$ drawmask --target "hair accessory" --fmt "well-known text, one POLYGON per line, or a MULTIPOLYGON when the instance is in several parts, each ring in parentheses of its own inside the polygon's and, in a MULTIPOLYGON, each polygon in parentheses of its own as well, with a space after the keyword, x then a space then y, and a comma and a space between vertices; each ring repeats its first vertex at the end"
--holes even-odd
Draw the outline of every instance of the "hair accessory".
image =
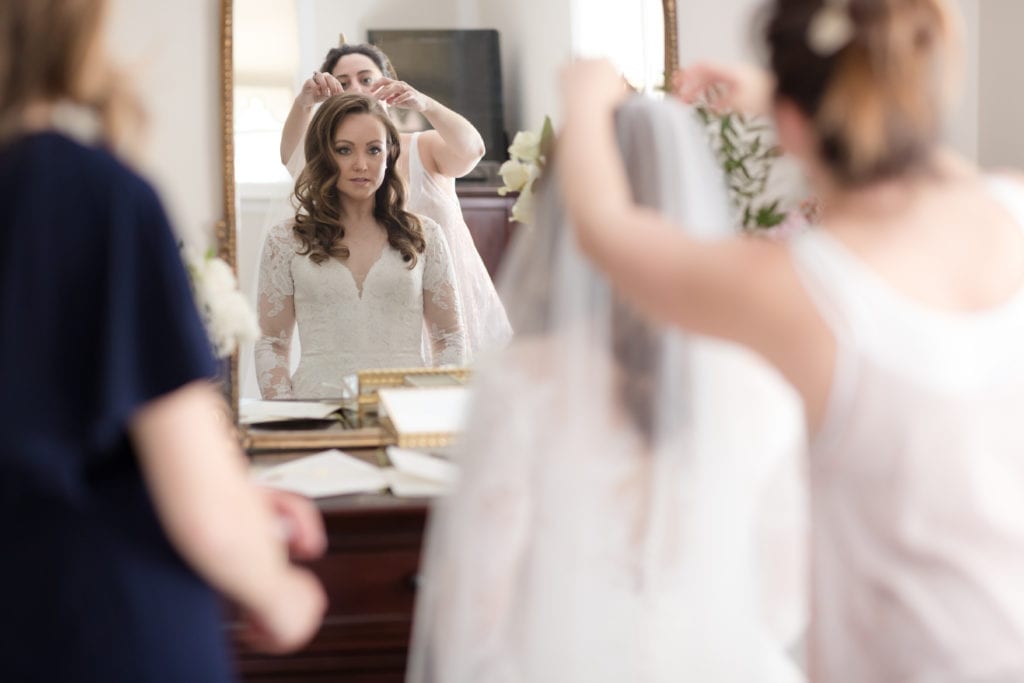
POLYGON ((347 42, 346 37, 344 33, 339 33, 339 38, 338 47, 342 47, 346 45, 347 42))
POLYGON ((825 0, 821 7, 815 12, 810 21, 807 31, 807 43, 811 50, 816 54, 822 57, 830 57, 843 48, 852 40, 855 32, 855 25, 850 14, 849 0, 825 0))

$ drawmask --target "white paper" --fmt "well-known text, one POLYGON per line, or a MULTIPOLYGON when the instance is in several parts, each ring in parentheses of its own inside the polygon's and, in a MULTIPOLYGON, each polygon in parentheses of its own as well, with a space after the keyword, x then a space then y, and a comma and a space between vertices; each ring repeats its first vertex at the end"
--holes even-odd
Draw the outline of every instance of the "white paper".
POLYGON ((386 449, 388 457, 395 469, 401 472, 424 480, 446 485, 453 485, 457 483, 459 475, 459 467, 451 462, 424 452, 392 446, 386 449))
POLYGON ((249 424, 256 422, 311 418, 316 420, 325 418, 340 409, 340 404, 336 403, 289 401, 254 400, 241 402, 239 407, 241 424, 249 424))
POLYGON ((393 468, 383 468, 382 471, 387 475, 390 490, 396 497, 433 497, 445 495, 451 492, 452 484, 421 478, 393 468))
POLYGON ((262 485, 297 493, 313 498, 355 493, 380 492, 389 486, 389 478, 381 468, 333 449, 263 469, 254 474, 255 481, 262 485))
POLYGON ((469 400, 469 390, 465 387, 441 387, 437 388, 400 388, 380 389, 378 393, 380 405, 400 435, 407 434, 456 433, 462 431, 469 400))

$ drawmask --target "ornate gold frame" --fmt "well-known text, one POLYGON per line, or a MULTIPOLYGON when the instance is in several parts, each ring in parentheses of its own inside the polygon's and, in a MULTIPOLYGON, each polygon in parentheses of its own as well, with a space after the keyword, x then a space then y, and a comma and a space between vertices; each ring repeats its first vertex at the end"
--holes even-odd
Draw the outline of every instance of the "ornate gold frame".
MULTIPOLYGON (((216 224, 216 236, 218 247, 218 256, 223 259, 237 272, 235 170, 234 157, 233 36, 233 0, 220 0, 221 24, 220 28, 221 142, 223 176, 223 219, 216 224)), ((238 351, 230 357, 226 393, 237 422, 239 399, 238 351)))
MULTIPOLYGON (((220 44, 221 146, 223 175, 223 219, 217 223, 215 229, 219 256, 237 270, 235 169, 234 158, 233 36, 233 0, 220 0, 220 44)), ((242 428, 242 438, 247 447, 272 449, 285 448, 298 449, 336 446, 351 447, 380 445, 380 429, 350 430, 343 434, 315 434, 307 432, 279 432, 271 434, 258 435, 242 428)), ((664 20, 664 57, 666 86, 670 83, 672 74, 678 66, 678 42, 676 0, 662 0, 664 20)), ((238 352, 230 358, 226 390, 232 409, 237 417, 239 395, 238 352)))

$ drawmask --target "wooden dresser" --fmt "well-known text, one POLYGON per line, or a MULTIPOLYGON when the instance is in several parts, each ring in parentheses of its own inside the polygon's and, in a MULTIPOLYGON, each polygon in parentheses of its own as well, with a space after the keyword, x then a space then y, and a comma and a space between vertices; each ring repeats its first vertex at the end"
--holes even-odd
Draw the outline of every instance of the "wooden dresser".
POLYGON ((479 252, 492 279, 496 278, 507 247, 518 224, 510 220, 512 207, 518 195, 510 194, 503 197, 497 194, 497 186, 468 183, 456 183, 456 187, 465 220, 479 252))
POLYGON ((274 683, 303 682, 401 683, 404 679, 418 575, 420 552, 429 499, 399 499, 387 494, 337 497, 319 500, 319 506, 324 515, 329 544, 326 556, 309 565, 324 583, 330 603, 323 625, 312 643, 299 653, 286 656, 256 655, 237 646, 236 664, 243 680, 274 683))
MULTIPOLYGON (((330 604, 322 627, 312 643, 299 653, 279 657, 254 654, 236 644, 236 664, 243 680, 265 683, 333 682, 348 683, 401 683, 404 679, 418 576, 421 546, 430 501, 425 499, 400 499, 388 494, 335 497, 318 501, 328 534, 327 555, 310 565, 325 585, 330 604)), ((498 196, 496 187, 466 183, 456 187, 467 225, 491 277, 496 277, 505 252, 518 224, 509 220, 516 195, 498 196)), ((376 451, 346 451, 374 462, 380 457, 376 451)), ((278 461, 282 456, 257 456, 257 460, 278 461)))

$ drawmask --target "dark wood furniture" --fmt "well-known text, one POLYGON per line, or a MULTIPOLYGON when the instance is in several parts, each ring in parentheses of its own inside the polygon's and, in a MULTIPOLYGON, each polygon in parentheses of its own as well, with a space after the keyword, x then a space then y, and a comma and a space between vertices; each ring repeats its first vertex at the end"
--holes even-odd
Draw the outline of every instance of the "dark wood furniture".
POLYGON ((460 201, 464 218, 479 252, 492 279, 496 278, 506 249, 518 224, 510 220, 512 207, 518 195, 510 194, 503 197, 497 194, 497 186, 465 182, 456 184, 456 191, 460 201))
MULTIPOLYGON (((324 557, 310 565, 326 587, 330 604, 322 627, 310 645, 294 655, 276 657, 252 653, 236 642, 236 664, 242 680, 263 683, 337 682, 352 683, 400 683, 404 680, 418 577, 421 546, 430 501, 425 499, 400 499, 388 494, 339 496, 318 501, 328 534, 328 550, 324 557)), ((466 223, 491 277, 496 277, 504 254, 518 224, 509 220, 516 195, 499 196, 495 186, 461 183, 456 186, 466 223)), ((256 463, 272 464, 301 454, 255 455, 256 463)), ((346 450, 351 454, 377 463, 384 456, 377 450, 346 450)), ((228 625, 233 634, 238 625, 232 622, 228 625)))
MULTIPOLYGON (((404 679, 418 576, 421 545, 429 499, 400 499, 388 494, 367 494, 321 499, 318 504, 323 513, 328 537, 328 549, 324 557, 310 565, 324 584, 330 603, 323 625, 312 643, 298 653, 277 657, 251 653, 236 644, 236 664, 243 680, 264 683, 306 682, 401 683, 404 679)), ((351 453, 373 459, 377 457, 373 452, 351 453)))

